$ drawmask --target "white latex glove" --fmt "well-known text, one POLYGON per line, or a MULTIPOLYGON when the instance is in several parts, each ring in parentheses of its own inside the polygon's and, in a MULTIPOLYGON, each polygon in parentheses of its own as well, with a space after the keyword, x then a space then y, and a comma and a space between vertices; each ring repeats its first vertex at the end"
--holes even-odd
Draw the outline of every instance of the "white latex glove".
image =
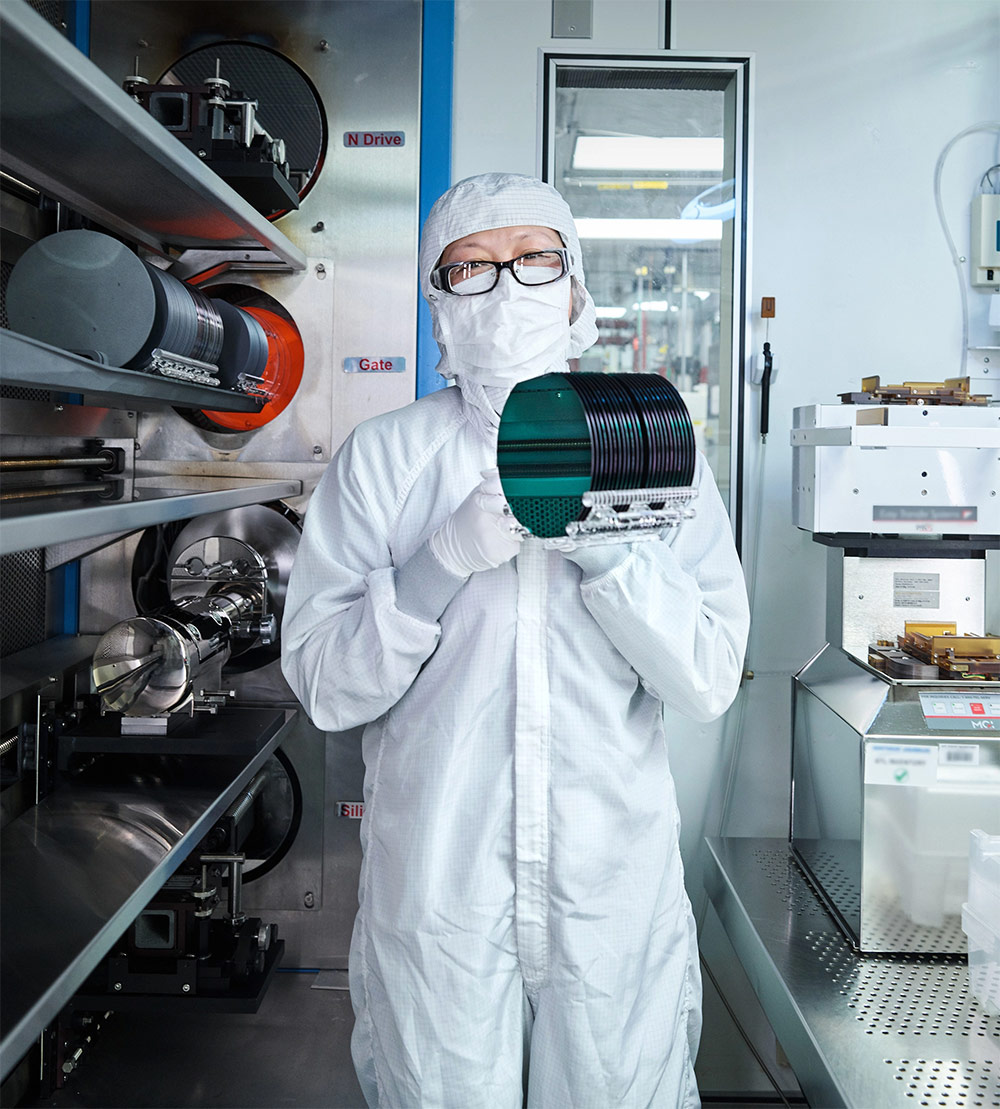
POLYGON ((593 578, 609 571, 622 563, 631 554, 632 546, 626 541, 612 543, 586 544, 562 552, 566 558, 576 563, 583 570, 585 578, 593 578))
POLYGON ((455 576, 466 577, 473 572, 497 567, 516 555, 523 540, 515 520, 509 513, 497 467, 482 472, 483 481, 428 540, 430 550, 444 568, 455 576))

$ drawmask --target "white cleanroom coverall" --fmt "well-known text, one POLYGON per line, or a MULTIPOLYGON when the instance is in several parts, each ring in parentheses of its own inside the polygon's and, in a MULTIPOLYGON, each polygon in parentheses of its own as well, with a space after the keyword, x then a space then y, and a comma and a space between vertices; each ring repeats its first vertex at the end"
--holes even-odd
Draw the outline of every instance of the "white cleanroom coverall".
MULTIPOLYGON (((723 713, 737 691, 748 624, 745 589, 724 506, 703 457, 697 463, 697 514, 664 539, 560 553, 528 538, 513 559, 462 578, 442 568, 426 543, 496 463, 496 413, 454 366, 461 384, 359 425, 335 458, 311 499, 285 605, 283 647, 284 673, 318 727, 336 732, 365 722, 364 857, 349 976, 356 1015, 353 1052, 363 1090, 371 1106, 513 1109, 522 1105, 525 1070, 528 1106, 561 1109, 656 1106, 668 1109, 699 1104, 692 1068, 701 1024, 697 944, 678 851, 678 815, 662 725, 662 705, 704 721, 723 713)), ((566 239, 576 234, 520 196, 515 223, 553 227, 566 239)), ((486 225, 478 209, 431 248, 434 263, 445 243, 486 225)))

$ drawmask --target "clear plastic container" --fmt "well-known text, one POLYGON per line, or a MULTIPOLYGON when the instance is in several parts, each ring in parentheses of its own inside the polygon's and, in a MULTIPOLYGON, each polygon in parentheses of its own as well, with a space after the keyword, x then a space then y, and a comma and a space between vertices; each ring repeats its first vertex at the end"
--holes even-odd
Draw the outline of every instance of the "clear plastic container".
MULTIPOLYGON (((957 918, 966 899, 977 914, 989 920, 1000 919, 1000 912, 984 911, 978 899, 970 895, 970 829, 986 827, 1000 831, 994 824, 1000 817, 1000 775, 997 783, 939 783, 925 787, 867 786, 865 838, 867 859, 873 860, 890 879, 905 914, 913 923, 934 928, 943 928, 947 917, 957 918)), ((993 847, 981 846, 980 873, 986 884, 994 880, 984 867, 987 863, 997 867, 996 879, 1000 881, 1000 836, 971 832, 993 843, 993 847)), ((1000 904, 1000 885, 995 896, 1000 904)))
POLYGON ((993 835, 978 829, 970 832, 968 891, 968 907, 981 919, 991 923, 995 929, 1000 930, 1000 835, 993 835))
POLYGON ((990 1015, 1000 1016, 1000 919, 994 918, 991 923, 982 918, 967 904, 962 908, 962 927, 968 938, 969 983, 971 992, 990 1015))

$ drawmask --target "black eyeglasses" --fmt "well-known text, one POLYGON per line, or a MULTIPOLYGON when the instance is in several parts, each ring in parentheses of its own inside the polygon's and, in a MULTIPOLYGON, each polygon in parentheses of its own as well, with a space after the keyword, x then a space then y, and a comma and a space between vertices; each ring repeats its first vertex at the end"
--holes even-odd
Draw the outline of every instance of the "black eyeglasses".
POLYGON ((502 269, 508 269, 516 281, 525 286, 539 286, 557 281, 568 272, 568 253, 564 247, 522 254, 516 258, 501 262, 476 260, 444 264, 431 272, 431 283, 434 288, 457 295, 477 295, 489 292, 497 285, 502 269))

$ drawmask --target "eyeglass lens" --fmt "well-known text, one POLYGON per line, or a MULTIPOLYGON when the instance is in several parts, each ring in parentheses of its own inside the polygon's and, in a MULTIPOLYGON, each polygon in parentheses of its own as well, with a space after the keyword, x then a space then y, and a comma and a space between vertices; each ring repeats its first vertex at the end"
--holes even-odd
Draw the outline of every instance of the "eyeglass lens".
MULTIPOLYGON (((449 290, 460 295, 472 295, 491 290, 497 282, 501 265, 497 263, 481 261, 472 261, 450 267, 445 271, 449 290)), ((553 250, 529 253, 514 259, 510 267, 516 280, 525 285, 542 285, 558 280, 563 274, 563 263, 561 255, 553 250)))

